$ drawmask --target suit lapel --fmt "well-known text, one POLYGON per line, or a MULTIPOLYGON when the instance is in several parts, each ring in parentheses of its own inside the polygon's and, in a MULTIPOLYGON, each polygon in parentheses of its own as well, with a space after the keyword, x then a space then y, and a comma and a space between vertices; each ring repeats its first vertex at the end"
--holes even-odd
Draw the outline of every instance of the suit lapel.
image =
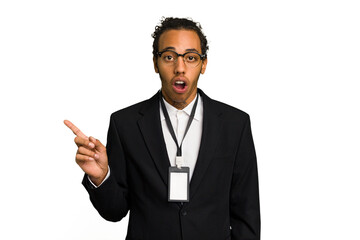
POLYGON ((207 169, 211 162, 214 155, 221 130, 221 122, 220 115, 212 105, 212 100, 208 97, 199 89, 198 90, 202 97, 203 101, 203 128, 199 153, 198 157, 190 185, 190 203, 192 198, 196 192, 205 174, 207 169))
MULTIPOLYGON (((151 156, 162 179, 165 185, 168 186, 168 171, 170 164, 160 122, 159 99, 159 94, 157 93, 150 99, 148 103, 140 112, 143 116, 138 122, 139 127, 151 156)), ((194 172, 190 184, 190 201, 198 189, 198 188, 215 153, 216 148, 221 130, 221 124, 220 113, 216 111, 213 105, 213 101, 202 92, 199 88, 198 90, 202 97, 203 101, 203 128, 199 153, 194 172)))
POLYGON ((170 164, 162 131, 160 119, 159 102, 159 94, 157 93, 149 100, 149 104, 146 105, 140 112, 143 116, 138 122, 139 127, 144 138, 146 144, 151 156, 162 179, 166 186, 168 185, 168 171, 170 164))

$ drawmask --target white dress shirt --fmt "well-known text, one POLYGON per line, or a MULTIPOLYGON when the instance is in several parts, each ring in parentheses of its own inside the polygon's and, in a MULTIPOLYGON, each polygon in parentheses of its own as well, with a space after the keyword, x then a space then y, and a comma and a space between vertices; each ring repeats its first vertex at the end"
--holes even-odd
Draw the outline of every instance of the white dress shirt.
MULTIPOLYGON (((196 98, 182 110, 177 109, 168 103, 164 100, 166 109, 167 109, 179 146, 183 139, 182 148, 183 166, 190 167, 190 172, 189 179, 191 179, 195 167, 199 152, 201 140, 202 133, 203 117, 203 103, 201 98, 199 94, 199 96, 197 107, 195 113, 194 118, 188 131, 184 139, 184 135, 185 131, 188 121, 190 117, 193 106, 195 102, 196 98)), ((160 116, 161 124, 167 151, 171 166, 175 166, 175 160, 177 151, 177 147, 175 142, 172 137, 168 128, 162 109, 160 104, 160 116)))
MULTIPOLYGON (((202 133, 203 117, 203 104, 201 96, 199 96, 197 107, 195 113, 194 118, 188 131, 184 139, 184 135, 185 131, 189 118, 191 114, 192 108, 195 102, 196 98, 182 110, 177 109, 164 100, 165 106, 168 112, 169 117, 179 144, 180 145, 183 139, 182 147, 183 167, 189 167, 190 171, 189 179, 191 180, 194 170, 198 156, 200 147, 202 133)), ((160 117, 162 129, 163 134, 169 159, 171 166, 176 166, 175 161, 177 150, 176 144, 171 135, 166 123, 165 117, 162 110, 161 106, 159 101, 160 113, 160 117)), ((101 184, 97 186, 88 178, 91 184, 96 188, 100 186, 110 175, 110 169, 109 167, 107 175, 101 184)))

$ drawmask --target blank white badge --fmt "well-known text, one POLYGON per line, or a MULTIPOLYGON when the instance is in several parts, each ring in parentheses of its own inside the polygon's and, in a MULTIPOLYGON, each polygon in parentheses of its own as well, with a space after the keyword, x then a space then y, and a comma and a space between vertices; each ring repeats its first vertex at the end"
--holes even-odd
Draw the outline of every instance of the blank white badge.
POLYGON ((169 170, 169 186, 168 201, 173 202, 189 202, 189 167, 183 167, 180 169, 176 167, 170 167, 169 170))

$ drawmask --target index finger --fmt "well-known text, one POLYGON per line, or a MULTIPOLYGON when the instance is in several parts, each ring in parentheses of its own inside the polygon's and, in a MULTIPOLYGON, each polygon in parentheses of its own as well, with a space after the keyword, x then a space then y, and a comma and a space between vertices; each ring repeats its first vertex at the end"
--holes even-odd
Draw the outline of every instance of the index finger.
POLYGON ((88 137, 83 133, 72 123, 68 120, 64 120, 64 124, 69 128, 72 130, 75 135, 83 138, 88 139, 88 137))

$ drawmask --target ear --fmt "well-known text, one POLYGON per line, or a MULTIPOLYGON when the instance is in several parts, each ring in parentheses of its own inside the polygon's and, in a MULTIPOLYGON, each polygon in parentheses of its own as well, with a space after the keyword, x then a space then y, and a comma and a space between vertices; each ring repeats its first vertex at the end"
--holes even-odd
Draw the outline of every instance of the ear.
POLYGON ((157 61, 157 58, 153 57, 154 69, 156 73, 160 73, 159 72, 157 61))
POLYGON ((201 74, 204 74, 206 69, 207 64, 207 60, 209 59, 205 58, 207 59, 203 60, 201 68, 201 74))

